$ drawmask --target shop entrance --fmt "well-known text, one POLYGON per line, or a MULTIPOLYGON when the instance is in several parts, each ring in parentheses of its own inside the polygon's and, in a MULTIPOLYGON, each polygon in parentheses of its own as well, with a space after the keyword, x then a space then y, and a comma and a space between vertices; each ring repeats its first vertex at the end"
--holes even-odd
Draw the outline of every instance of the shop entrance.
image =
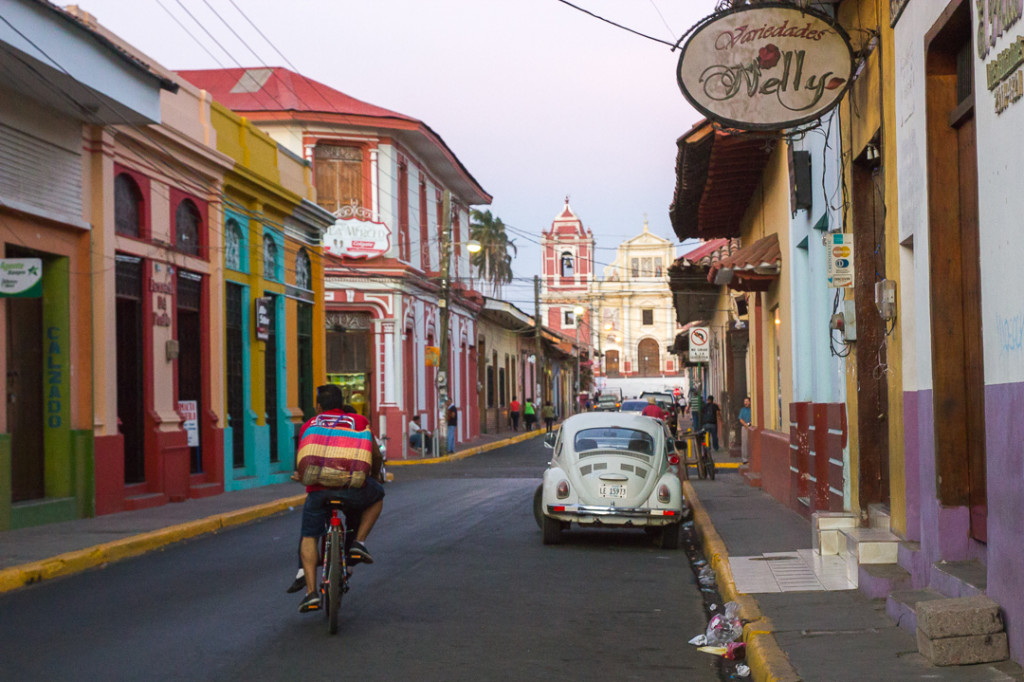
POLYGON ((265 345, 265 403, 266 419, 269 431, 269 461, 275 463, 279 461, 278 430, 278 376, 276 332, 277 306, 277 297, 267 293, 268 304, 266 309, 268 313, 268 335, 265 345))
POLYGON ((362 415, 371 418, 372 395, 372 363, 370 350, 373 336, 370 330, 371 323, 369 313, 350 313, 332 312, 328 314, 327 349, 327 369, 328 381, 340 385, 345 401, 362 415))
POLYGON ((926 82, 928 109, 929 230, 931 329, 933 342, 932 367, 936 484, 940 505, 969 507, 971 537, 987 542, 986 446, 981 301, 980 247, 979 242, 977 172, 970 3, 965 1, 950 3, 950 9, 927 35, 926 82))
POLYGON ((245 467, 244 402, 245 391, 244 378, 243 286, 230 282, 225 284, 226 306, 226 348, 227 364, 226 381, 228 417, 228 426, 232 432, 232 464, 235 469, 245 467))
POLYGON ((177 281, 177 335, 179 342, 178 373, 178 402, 193 403, 190 413, 196 416, 195 430, 189 433, 190 453, 190 472, 194 474, 203 472, 202 450, 202 417, 203 413, 202 390, 203 385, 202 374, 203 341, 201 323, 202 276, 179 269, 177 281))
POLYGON ((115 311, 117 347, 117 408, 120 433, 124 443, 124 472, 126 485, 145 482, 143 361, 142 344, 142 278, 143 264, 140 258, 117 254, 115 270, 116 290, 116 307, 115 311))
MULTIPOLYGON (((43 383, 44 379, 43 355, 42 298, 6 299, 7 325, 6 329, 7 415, 11 437, 12 503, 43 498, 45 494, 43 419, 44 413, 43 383)), ((14 254, 9 248, 8 257, 33 257, 22 253, 14 254)))

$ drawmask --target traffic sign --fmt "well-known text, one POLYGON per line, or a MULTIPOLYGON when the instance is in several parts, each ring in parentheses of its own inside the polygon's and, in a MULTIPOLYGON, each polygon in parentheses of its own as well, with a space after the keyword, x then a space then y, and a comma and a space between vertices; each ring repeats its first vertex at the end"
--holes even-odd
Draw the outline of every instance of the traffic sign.
POLYGON ((710 338, 710 331, 708 327, 695 327, 690 330, 689 339, 689 362, 710 362, 709 344, 710 338))

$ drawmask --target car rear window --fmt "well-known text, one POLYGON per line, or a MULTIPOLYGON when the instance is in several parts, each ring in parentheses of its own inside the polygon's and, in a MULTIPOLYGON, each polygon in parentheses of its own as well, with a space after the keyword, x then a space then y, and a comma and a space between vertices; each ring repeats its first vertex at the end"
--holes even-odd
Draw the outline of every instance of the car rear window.
POLYGON ((620 411, 626 412, 627 411, 642 411, 648 404, 646 400, 641 401, 637 400, 626 401, 621 404, 620 411))
POLYGON ((574 449, 579 452, 598 449, 607 449, 630 450, 650 455, 654 453, 654 439, 649 433, 638 430, 620 427, 605 427, 601 428, 585 429, 576 433, 574 440, 574 449))

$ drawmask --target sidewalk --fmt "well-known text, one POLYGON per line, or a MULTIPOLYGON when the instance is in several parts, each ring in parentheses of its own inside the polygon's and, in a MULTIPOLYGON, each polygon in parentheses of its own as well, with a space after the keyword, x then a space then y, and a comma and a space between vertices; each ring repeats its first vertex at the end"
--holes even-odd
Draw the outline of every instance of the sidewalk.
MULTIPOLYGON (((290 482, 237 491, 146 509, 0 532, 0 594, 42 580, 72 574, 110 562, 138 555, 172 543, 289 510, 303 503, 305 496, 304 488, 299 484, 290 482)), ((462 459, 476 454, 541 435, 544 430, 526 433, 485 435, 461 446, 454 454, 445 457, 388 462, 389 475, 404 466, 434 464, 462 459)))
POLYGON ((759 489, 749 486, 741 476, 729 473, 710 481, 691 480, 683 485, 704 545, 705 554, 715 571, 722 600, 740 602, 748 660, 754 680, 849 682, 904 680, 1023 680, 1022 668, 1011 662, 953 667, 935 667, 918 653, 915 634, 898 627, 886 614, 884 601, 867 599, 858 589, 837 589, 845 585, 827 580, 815 586, 807 582, 786 585, 786 577, 760 582, 756 593, 744 594, 737 591, 734 569, 740 569, 749 585, 748 567, 755 567, 784 576, 779 564, 798 564, 791 553, 811 547, 811 523, 759 489), (772 561, 783 557, 790 561, 772 561))

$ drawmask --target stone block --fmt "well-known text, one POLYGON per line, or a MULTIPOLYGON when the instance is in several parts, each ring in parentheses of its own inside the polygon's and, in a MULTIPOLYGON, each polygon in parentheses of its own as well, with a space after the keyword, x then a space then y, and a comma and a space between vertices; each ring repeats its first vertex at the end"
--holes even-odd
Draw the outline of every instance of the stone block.
POLYGON ((994 662, 1004 660, 1009 656, 1007 635, 1002 632, 991 634, 941 638, 937 639, 928 638, 920 628, 916 631, 919 652, 933 664, 937 666, 965 665, 994 662))
POLYGON ((932 600, 919 604, 917 610, 917 627, 929 638, 935 640, 946 638, 973 635, 984 635, 999 632, 1004 630, 998 604, 987 596, 978 596, 932 600))

